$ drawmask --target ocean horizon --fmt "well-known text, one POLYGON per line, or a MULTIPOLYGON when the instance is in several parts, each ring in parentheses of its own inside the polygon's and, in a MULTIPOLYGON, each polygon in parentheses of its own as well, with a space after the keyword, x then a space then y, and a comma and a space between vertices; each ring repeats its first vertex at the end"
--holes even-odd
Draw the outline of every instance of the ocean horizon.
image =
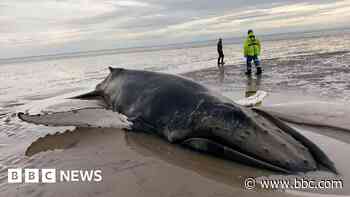
MULTIPOLYGON (((44 54, 30 56, 0 57, 0 65, 5 64, 10 64, 22 62, 40 61, 60 59, 80 57, 89 56, 96 56, 111 55, 116 54, 145 52, 165 50, 171 50, 185 48, 192 48, 210 46, 215 46, 217 41, 215 38, 210 40, 206 40, 189 42, 177 43, 172 43, 161 45, 138 46, 132 47, 122 48, 118 48, 95 50, 71 51, 62 53, 44 54)), ((263 41, 274 41, 290 39, 298 39, 314 37, 318 37, 326 35, 330 35, 350 32, 350 28, 341 29, 336 27, 336 29, 332 28, 333 29, 327 29, 308 31, 302 31, 282 33, 268 34, 259 35, 259 38, 263 41)), ((225 45, 235 44, 239 44, 244 41, 244 36, 239 37, 223 37, 225 45)))

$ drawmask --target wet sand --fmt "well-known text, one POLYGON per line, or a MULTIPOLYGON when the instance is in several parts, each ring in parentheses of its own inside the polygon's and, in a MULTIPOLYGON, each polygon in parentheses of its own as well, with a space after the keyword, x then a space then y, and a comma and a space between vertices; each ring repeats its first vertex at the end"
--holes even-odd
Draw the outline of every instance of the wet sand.
MULTIPOLYGON (((239 176, 232 174, 233 166, 228 162, 214 159, 179 148, 175 145, 171 145, 158 138, 143 134, 127 133, 123 131, 111 129, 79 129, 71 132, 44 138, 33 143, 26 152, 31 154, 49 149, 54 145, 63 149, 63 151, 50 151, 42 152, 31 157, 31 164, 36 167, 43 168, 70 169, 102 169, 103 181, 99 183, 66 183, 31 185, 20 185, 16 187, 10 187, 2 193, 8 196, 18 195, 23 196, 70 196, 74 193, 74 196, 230 196, 234 193, 241 193, 239 176)), ((239 168, 246 168, 247 173, 253 171, 248 167, 238 165, 239 168)))
MULTIPOLYGON (((67 128, 56 128, 31 125, 14 119, 2 125, 6 132, 0 132, 0 143, 1 164, 0 173, 0 190, 1 196, 118 196, 135 197, 141 196, 148 197, 159 196, 163 197, 184 196, 194 197, 199 196, 316 196, 321 192, 324 196, 333 195, 350 195, 350 171, 348 167, 350 163, 347 157, 350 150, 350 133, 336 128, 299 125, 293 125, 302 133, 321 147, 335 163, 344 181, 344 188, 340 190, 319 190, 314 193, 308 193, 284 191, 275 192, 258 190, 248 191, 243 187, 243 182, 246 177, 255 177, 275 175, 277 173, 243 165, 238 163, 195 152, 167 142, 157 136, 141 133, 134 133, 116 129, 100 129, 80 128, 67 130, 67 128), (29 168, 54 168, 59 170, 72 169, 98 169, 102 170, 103 181, 98 183, 67 182, 52 184, 7 184, 7 169, 16 167, 29 168)), ((271 91, 262 106, 281 113, 290 112, 296 116, 312 116, 311 120, 322 122, 329 121, 329 124, 340 125, 348 128, 348 109, 344 103, 340 108, 324 106, 332 106, 327 102, 319 103, 320 98, 303 95, 293 90, 284 90, 271 91), (317 103, 327 110, 312 114, 317 103), (343 114, 338 111, 343 108, 343 114), (294 107, 297 102, 299 108, 294 107)), ((233 99, 238 99, 244 97, 247 91, 266 87, 264 81, 260 82, 255 78, 248 80, 237 71, 235 67, 228 66, 223 76, 214 68, 186 75, 207 85, 233 99), (237 83, 236 77, 240 77, 237 83)), ((309 173, 308 176, 323 176, 323 172, 309 173)))
MULTIPOLYGON (((53 168, 61 170, 70 169, 98 169, 102 170, 103 181, 98 183, 67 183, 45 184, 6 184, 1 186, 1 193, 5 196, 230 196, 234 195, 249 196, 294 196, 290 193, 262 191, 248 191, 244 189, 243 182, 246 177, 270 176, 276 173, 258 169, 207 155, 198 153, 167 142, 158 137, 142 133, 127 132, 116 129, 95 129, 79 128, 72 131, 47 135, 37 139, 27 147, 23 146, 26 156, 17 161, 12 161, 13 165, 29 168, 53 168)), ((326 151, 336 163, 339 171, 349 177, 348 171, 344 172, 349 164, 341 158, 347 156, 347 152, 350 151, 350 144, 340 143, 342 147, 334 146, 337 142, 321 146, 323 148, 334 148, 326 151), (338 154, 341 149, 343 154, 338 154)), ((331 193, 349 194, 348 188, 338 191, 331 191, 331 193)), ((308 137, 316 138, 313 133, 308 133, 308 137)), ((345 184, 349 182, 345 177, 345 184)), ((318 134, 317 137, 324 138, 318 134)), ((323 193, 326 191, 317 191, 323 193)))

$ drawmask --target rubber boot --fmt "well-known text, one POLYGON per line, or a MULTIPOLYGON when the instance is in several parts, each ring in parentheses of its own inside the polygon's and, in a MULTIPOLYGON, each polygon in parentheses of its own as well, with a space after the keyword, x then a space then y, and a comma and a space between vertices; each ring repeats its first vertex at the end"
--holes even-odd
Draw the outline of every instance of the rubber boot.
POLYGON ((244 73, 247 75, 251 75, 252 71, 251 73, 251 69, 249 69, 244 73))
POLYGON ((262 73, 262 68, 261 67, 257 67, 257 72, 256 73, 257 75, 261 75, 262 73))

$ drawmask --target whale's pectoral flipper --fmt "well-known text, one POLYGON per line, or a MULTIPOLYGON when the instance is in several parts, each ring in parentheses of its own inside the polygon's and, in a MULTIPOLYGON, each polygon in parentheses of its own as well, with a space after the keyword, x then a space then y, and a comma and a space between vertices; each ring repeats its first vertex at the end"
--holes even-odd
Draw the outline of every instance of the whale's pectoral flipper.
POLYGON ((108 110, 99 108, 93 109, 95 108, 83 108, 85 109, 80 109, 62 112, 57 112, 44 114, 30 115, 31 114, 18 113, 18 117, 22 120, 31 123, 49 126, 66 126, 89 127, 93 127, 116 128, 121 128, 130 129, 132 124, 132 123, 127 120, 127 117, 122 114, 108 110))
POLYGON ((181 143, 184 145, 200 152, 208 153, 217 156, 221 157, 235 161, 239 161, 239 162, 258 167, 266 168, 272 170, 279 171, 285 173, 291 173, 291 172, 287 170, 274 165, 272 165, 266 162, 249 156, 241 153, 233 149, 223 145, 211 140, 203 138, 190 138, 181 143))

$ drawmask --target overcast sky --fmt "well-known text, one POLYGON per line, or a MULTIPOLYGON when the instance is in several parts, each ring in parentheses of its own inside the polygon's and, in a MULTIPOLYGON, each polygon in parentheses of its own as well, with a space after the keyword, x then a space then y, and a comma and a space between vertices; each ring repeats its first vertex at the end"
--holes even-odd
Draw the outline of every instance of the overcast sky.
POLYGON ((250 28, 261 34, 279 33, 308 30, 315 30, 327 28, 350 27, 350 0, 231 0, 112 0, 0 0, 0 58, 60 53, 65 52, 103 49, 185 42, 212 39, 219 37, 231 37, 242 36, 250 28))

